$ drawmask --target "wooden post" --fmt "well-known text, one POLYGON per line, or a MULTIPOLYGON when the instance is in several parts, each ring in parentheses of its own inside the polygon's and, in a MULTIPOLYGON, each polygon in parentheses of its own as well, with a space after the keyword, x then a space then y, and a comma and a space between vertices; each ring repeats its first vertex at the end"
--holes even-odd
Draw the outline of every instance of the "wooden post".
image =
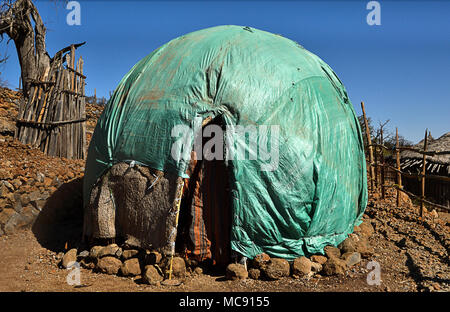
POLYGON ((71 45, 70 60, 71 61, 69 65, 69 62, 67 65, 71 67, 72 71, 71 84, 70 90, 73 91, 75 76, 75 71, 74 73, 75 67, 75 46, 73 45, 71 45))
MULTIPOLYGON (((385 196, 385 188, 384 183, 385 185, 384 167, 384 150, 381 146, 380 150, 381 154, 380 157, 382 158, 380 159, 381 165, 381 185, 382 197, 384 200, 385 196)), ((381 128, 380 131, 380 145, 383 145, 383 128, 381 128)))
POLYGON ((368 122, 366 116, 364 102, 361 102, 361 106, 363 114, 364 121, 366 132, 367 141, 368 145, 369 157, 370 166, 369 164, 369 173, 371 190, 373 191, 374 185, 374 177, 373 156, 373 151, 372 144, 368 122))
MULTIPOLYGON (((374 154, 375 158, 374 161, 374 165, 375 177, 374 175, 375 188, 378 189, 378 148, 375 144, 374 149, 374 154)), ((377 137, 379 132, 377 130, 377 137)))
MULTIPOLYGON (((426 156, 427 155, 423 154, 423 160, 422 165, 423 165, 422 169, 421 186, 421 197, 420 216, 423 217, 424 209, 424 204, 423 200, 425 199, 425 183, 426 163, 426 156)), ((427 141, 428 135, 427 131, 428 131, 426 128, 424 142, 424 147, 423 151, 426 152, 427 150, 427 141)))
MULTIPOLYGON (((86 122, 81 123, 81 153, 80 157, 81 159, 85 159, 86 155, 86 122)), ((80 91, 83 97, 81 98, 80 117, 82 118, 86 118, 86 117, 85 104, 86 106, 85 99, 84 95, 85 93, 85 83, 84 78, 80 78, 80 91)), ((83 70, 84 62, 81 56, 80 57, 80 73, 83 74, 83 70)))
MULTIPOLYGON (((396 159, 397 169, 399 170, 397 173, 397 183, 399 188, 402 188, 402 177, 400 171, 401 170, 400 165, 400 156, 399 143, 398 132, 398 128, 396 128, 396 159)), ((400 205, 400 191, 401 190, 397 189, 397 207, 401 206, 400 205)))

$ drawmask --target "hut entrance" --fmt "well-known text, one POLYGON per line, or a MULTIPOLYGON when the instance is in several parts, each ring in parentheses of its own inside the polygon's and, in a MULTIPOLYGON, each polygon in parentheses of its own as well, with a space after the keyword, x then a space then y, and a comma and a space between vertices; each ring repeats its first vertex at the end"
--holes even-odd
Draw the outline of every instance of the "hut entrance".
MULTIPOLYGON (((231 254, 230 242, 231 230, 231 198, 229 189, 227 169, 223 160, 215 160, 197 159, 192 156, 188 172, 190 178, 185 180, 185 187, 183 198, 181 203, 180 216, 176 246, 176 250, 186 254, 186 257, 200 262, 205 261, 209 261, 213 264, 220 266, 226 265, 230 262, 231 254)), ((221 126, 221 122, 214 120, 207 125, 215 124, 221 126)), ((202 147, 205 147, 205 138, 202 147)))

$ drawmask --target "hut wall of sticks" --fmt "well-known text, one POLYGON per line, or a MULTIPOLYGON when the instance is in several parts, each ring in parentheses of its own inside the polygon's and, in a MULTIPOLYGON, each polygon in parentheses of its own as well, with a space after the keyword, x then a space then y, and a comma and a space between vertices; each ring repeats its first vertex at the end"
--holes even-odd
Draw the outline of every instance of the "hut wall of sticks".
POLYGON ((30 95, 28 99, 23 101, 19 108, 15 137, 23 143, 38 148, 48 155, 74 159, 85 159, 87 152, 86 139, 85 82, 86 76, 83 75, 83 60, 81 55, 75 63, 75 49, 85 43, 81 43, 64 48, 55 54, 49 69, 36 80, 27 80, 31 83, 30 95))
MULTIPOLYGON (((411 197, 420 201, 420 215, 423 216, 425 204, 434 208, 446 211, 450 211, 450 131, 435 140, 428 134, 428 128, 425 132, 424 139, 414 146, 400 146, 399 142, 398 129, 396 129, 396 144, 391 156, 385 157, 383 150, 389 150, 383 143, 383 136, 381 131, 381 139, 379 144, 373 143, 369 131, 365 131, 367 143, 365 147, 367 154, 367 162, 369 184, 371 192, 378 191, 379 186, 381 190, 381 198, 385 198, 385 188, 392 187, 397 190, 397 206, 400 206, 400 192, 405 193, 411 197), (386 185, 387 181, 392 183, 386 185), (394 181, 394 175, 397 175, 394 181)), ((365 109, 364 102, 361 102, 361 107, 366 130, 369 128, 365 109)))
MULTIPOLYGON (((426 164, 425 173, 430 176, 427 181, 425 189, 425 196, 438 204, 450 207, 450 179, 446 181, 444 180, 430 178, 432 176, 445 176, 450 178, 450 154, 445 154, 441 155, 426 156, 426 164)), ((400 153, 400 164, 401 170, 412 175, 419 174, 423 171, 423 166, 422 162, 423 156, 416 152, 410 150, 406 150, 400 153)), ((427 149, 430 152, 438 152, 446 150, 450 150, 450 131, 437 139, 434 139, 430 136, 428 136, 427 149)), ((404 188, 412 193, 419 194, 421 186, 416 177, 405 175, 403 179, 404 188)), ((424 149, 424 139, 414 146, 416 149, 424 149)))

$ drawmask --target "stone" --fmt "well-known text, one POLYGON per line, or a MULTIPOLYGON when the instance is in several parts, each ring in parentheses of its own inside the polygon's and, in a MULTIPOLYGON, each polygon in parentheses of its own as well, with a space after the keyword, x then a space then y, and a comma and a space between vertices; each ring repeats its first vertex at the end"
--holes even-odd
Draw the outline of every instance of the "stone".
POLYGON ((15 189, 15 187, 9 182, 5 180, 4 182, 3 180, 3 183, 12 193, 15 189))
POLYGON ((306 257, 302 256, 302 257, 297 258, 293 261, 292 268, 292 274, 294 274, 301 277, 307 275, 311 272, 311 261, 306 257))
POLYGON ((139 254, 139 251, 134 249, 129 249, 131 250, 123 250, 122 254, 122 258, 125 260, 135 257, 139 254))
POLYGON ((31 201, 31 205, 36 209, 40 211, 42 211, 42 210, 44 207, 46 203, 46 200, 33 200, 35 201, 31 201))
POLYGON ((39 172, 37 172, 36 175, 36 180, 41 183, 44 181, 45 175, 43 173, 39 172))
POLYGON ((346 270, 346 264, 344 260, 334 257, 330 257, 324 265, 322 271, 323 274, 328 276, 337 275, 344 275, 346 270))
POLYGON ((6 224, 11 217, 15 212, 14 209, 8 208, 4 208, 0 213, 0 224, 6 224))
POLYGON ((122 251, 120 247, 116 244, 111 244, 109 245, 104 247, 100 250, 99 251, 97 257, 100 258, 107 256, 110 256, 119 257, 122 255, 122 251))
POLYGON ((374 253, 374 248, 370 246, 369 242, 365 237, 361 237, 357 243, 356 241, 356 249, 355 251, 360 253, 362 257, 363 258, 367 258, 371 257, 374 253))
POLYGON ((314 255, 312 256, 311 257, 311 261, 322 265, 327 261, 327 257, 320 255, 314 255))
POLYGON ((110 256, 107 256, 100 258, 97 263, 97 268, 100 272, 112 275, 117 274, 122 265, 122 262, 118 259, 114 257, 110 256))
MULTIPOLYGON (((54 177, 50 184, 51 185, 56 187, 59 188, 62 184, 61 180, 57 177, 54 177)), ((45 182, 44 180, 44 184, 45 186, 45 182)))
POLYGON ((89 251, 85 250, 81 252, 78 254, 78 257, 84 259, 82 258, 87 258, 89 255, 89 251))
POLYGON ((52 184, 52 179, 47 177, 44 177, 43 182, 44 187, 50 187, 52 184))
POLYGON ((4 232, 9 235, 13 233, 18 229, 27 225, 31 222, 30 218, 23 216, 19 213, 15 211, 11 216, 4 226, 4 232))
POLYGON ((69 266, 73 264, 73 262, 77 261, 77 250, 78 249, 74 248, 66 252, 62 258, 61 263, 61 265, 62 267, 67 269, 69 266))
POLYGON ((15 189, 18 189, 22 184, 22 183, 19 179, 16 179, 12 180, 12 183, 15 189))
POLYGON ((147 255, 147 263, 150 264, 159 264, 161 262, 162 258, 162 254, 156 251, 153 251, 148 254, 147 255))
POLYGON ((436 210, 434 209, 433 209, 430 214, 432 218, 438 218, 439 216, 436 210))
POLYGON ((358 226, 360 230, 360 232, 358 232, 364 236, 369 237, 374 234, 374 229, 372 225, 369 221, 366 221, 362 223, 358 226))
POLYGON ((341 253, 344 254, 344 253, 357 251, 357 236, 355 235, 349 235, 345 240, 338 245, 338 249, 339 248, 341 253))
POLYGON ((347 267, 351 267, 356 264, 360 262, 361 262, 361 254, 358 252, 347 252, 342 255, 341 259, 344 260, 347 266, 347 267))
POLYGON ((315 273, 319 273, 323 268, 322 264, 315 262, 311 262, 311 272, 315 273))
MULTIPOLYGON (((185 279, 186 275, 186 267, 184 259, 180 257, 173 257, 172 268, 172 275, 173 277, 181 280, 185 279)), ((166 268, 169 269, 170 267, 170 261, 168 262, 169 266, 166 268)))
POLYGON ((193 274, 198 275, 204 274, 203 273, 203 268, 199 267, 195 267, 194 271, 193 269, 193 274))
POLYGON ((21 213, 23 208, 23 206, 21 202, 22 201, 16 201, 13 205, 14 210, 19 213, 21 213))
POLYGON ((163 276, 162 276, 154 265, 148 265, 146 266, 145 266, 143 275, 142 276, 143 281, 151 285, 158 285, 164 279, 163 276))
POLYGON ((260 270, 255 268, 252 268, 248 270, 248 276, 252 279, 257 280, 259 279, 261 275, 261 271, 260 270))
POLYGON ((48 196, 46 196, 39 191, 34 191, 30 193, 29 194, 30 201, 33 201, 44 200, 48 198, 48 196))
POLYGON ((120 269, 122 275, 125 276, 136 276, 141 274, 141 270, 139 260, 136 258, 132 258, 127 260, 125 260, 120 269))
POLYGON ((226 271, 226 279, 231 280, 240 280, 245 279, 248 277, 248 273, 244 265, 237 263, 232 263, 227 266, 226 271))
POLYGON ((262 253, 257 255, 256 255, 252 261, 252 266, 255 268, 259 268, 259 269, 266 265, 270 260, 270 256, 264 253, 262 253))
POLYGON ((2 197, 7 198, 7 197, 11 192, 8 188, 4 183, 1 183, 0 186, 0 197, 2 197))
POLYGON ((279 279, 283 277, 288 277, 290 273, 290 266, 288 261, 284 259, 278 258, 272 258, 269 263, 266 264, 262 269, 263 270, 264 274, 268 279, 275 280, 279 279))
POLYGON ((90 249, 90 254, 88 255, 92 258, 99 258, 98 253, 99 255, 100 250, 104 249, 103 248, 102 246, 94 246, 90 249))
POLYGON ((21 195, 20 202, 23 205, 21 206, 25 206, 29 204, 30 202, 30 196, 27 194, 25 193, 21 195))
POLYGON ((326 255, 328 258, 329 259, 334 257, 335 258, 340 258, 341 254, 341 250, 340 252, 339 248, 332 246, 326 246, 324 249, 324 251, 326 255))

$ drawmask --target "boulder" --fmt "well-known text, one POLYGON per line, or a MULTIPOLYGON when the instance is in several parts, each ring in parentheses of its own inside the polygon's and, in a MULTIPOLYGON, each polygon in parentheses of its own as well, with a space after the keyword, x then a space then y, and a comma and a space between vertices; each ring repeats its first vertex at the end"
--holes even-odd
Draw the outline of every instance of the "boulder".
POLYGON ((349 252, 353 252, 357 251, 357 243, 359 240, 358 236, 356 235, 349 235, 345 240, 338 245, 338 249, 339 248, 341 253, 343 254, 349 252))
POLYGON ((347 266, 347 267, 351 267, 356 264, 360 262, 361 262, 361 254, 358 252, 346 252, 348 253, 344 253, 341 258, 344 260, 347 266))
POLYGON ((97 263, 97 268, 100 272, 112 275, 117 274, 122 265, 122 262, 118 259, 114 257, 110 256, 107 256, 100 258, 97 263))
POLYGON ((158 285, 164 279, 163 276, 162 276, 154 265, 148 265, 146 266, 145 266, 143 275, 142 276, 143 281, 151 285, 158 285))
POLYGON ((90 250, 89 256, 92 258, 99 258, 98 253, 99 255, 100 250, 104 249, 103 248, 102 246, 93 246, 90 250))
POLYGON ((116 244, 111 244, 109 245, 104 247, 100 250, 99 251, 97 257, 100 258, 107 256, 120 257, 122 254, 122 249, 116 244))
POLYGON ((358 226, 360 231, 359 230, 359 234, 360 234, 366 237, 370 237, 374 233, 374 229, 372 225, 369 221, 365 221, 358 226))
POLYGON ((257 280, 259 279, 261 275, 261 271, 260 270, 255 268, 252 268, 248 270, 248 276, 252 279, 257 280))
POLYGON ((89 251, 85 250, 83 251, 78 254, 78 258, 83 259, 88 257, 89 255, 89 251))
POLYGON ((327 257, 320 255, 314 255, 312 256, 311 257, 311 261, 322 265, 327 261, 327 257))
POLYGON ((156 251, 152 251, 146 255, 146 262, 149 264, 159 264, 161 262, 162 258, 162 254, 156 251))
POLYGON ((322 271, 323 266, 322 265, 322 264, 314 262, 311 262, 311 272, 313 273, 317 273, 321 271, 322 271))
POLYGON ((61 261, 61 265, 63 268, 67 268, 73 264, 73 262, 77 261, 77 249, 73 248, 74 249, 71 249, 65 253, 61 261))
POLYGON ((248 277, 248 273, 244 265, 236 263, 232 263, 227 266, 226 271, 226 279, 231 280, 238 280, 245 279, 248 277))
POLYGON ((122 254, 122 258, 125 260, 130 259, 136 257, 139 253, 139 251, 134 249, 129 249, 131 250, 123 250, 122 254))
POLYGON ((280 278, 289 276, 290 272, 290 266, 288 261, 284 259, 276 258, 272 258, 267 264, 263 266, 262 271, 263 271, 265 276, 269 279, 274 280, 280 279, 280 278))
POLYGON ((333 258, 340 258, 341 254, 341 251, 337 248, 333 246, 326 246, 324 249, 324 251, 328 259, 333 258))
POLYGON ((136 276, 141 274, 141 270, 139 260, 136 258, 132 258, 127 260, 125 260, 120 269, 122 275, 125 276, 136 276))
POLYGON ((312 265, 310 260, 306 257, 302 256, 302 257, 297 258, 293 261, 292 268, 292 274, 296 275, 301 277, 307 275, 311 272, 311 267, 312 265))
POLYGON ((255 256, 251 263, 254 268, 256 268, 260 269, 267 264, 270 260, 270 256, 264 253, 262 253, 255 256))
POLYGON ((193 274, 195 275, 199 275, 203 274, 203 268, 199 267, 195 267, 194 271, 193 269, 193 274))
POLYGON ((330 275, 344 275, 346 270, 346 264, 344 260, 334 257, 330 257, 327 261, 323 266, 323 267, 322 271, 324 275, 332 276, 330 275))
POLYGON ((367 258, 371 257, 374 253, 374 248, 370 246, 369 241, 364 237, 363 237, 357 242, 356 247, 356 252, 359 252, 363 258, 367 258))
MULTIPOLYGON (((184 280, 186 277, 186 265, 184 259, 180 257, 173 257, 172 264, 172 277, 180 280, 184 280)), ((170 268, 170 257, 165 257, 161 262, 161 263, 168 275, 170 268)))

